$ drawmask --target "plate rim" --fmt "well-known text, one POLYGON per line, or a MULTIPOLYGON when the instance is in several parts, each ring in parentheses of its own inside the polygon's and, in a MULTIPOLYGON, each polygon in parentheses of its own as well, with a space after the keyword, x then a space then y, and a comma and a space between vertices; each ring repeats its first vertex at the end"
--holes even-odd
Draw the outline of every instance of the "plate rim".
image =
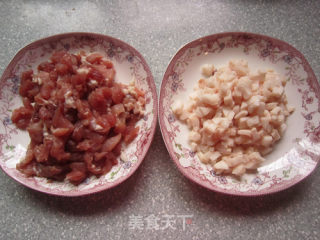
POLYGON ((171 151, 170 142, 165 132, 164 111, 162 101, 164 98, 165 87, 170 72, 171 72, 176 60, 180 58, 184 53, 186 49, 194 47, 200 42, 209 40, 212 38, 221 38, 233 35, 241 36, 242 35, 246 35, 265 40, 269 40, 278 43, 278 45, 284 46, 288 49, 292 50, 302 61, 303 66, 307 68, 306 71, 312 74, 311 75, 310 83, 307 78, 308 83, 313 89, 316 95, 320 93, 320 84, 316 77, 316 76, 308 61, 302 53, 290 44, 282 40, 276 38, 261 34, 249 32, 231 31, 233 32, 224 32, 216 33, 204 36, 191 41, 181 46, 174 54, 170 60, 163 76, 160 88, 158 110, 160 130, 166 147, 171 159, 182 174, 184 176, 189 180, 209 190, 233 196, 238 196, 251 197, 267 195, 279 192, 289 188, 301 182, 313 173, 320 164, 320 157, 311 171, 304 175, 299 175, 289 180, 285 180, 287 183, 283 185, 264 189, 257 191, 252 190, 243 192, 240 191, 224 189, 219 187, 215 187, 207 183, 209 180, 204 181, 197 178, 192 177, 192 174, 188 173, 185 169, 191 167, 183 167, 179 162, 175 154, 171 151))
POLYGON ((39 185, 33 185, 25 182, 17 176, 11 173, 10 169, 6 167, 4 161, 0 161, 0 167, 4 173, 17 182, 28 188, 50 195, 58 196, 71 197, 85 196, 107 190, 118 186, 134 174, 141 165, 147 154, 153 141, 157 126, 158 112, 158 97, 157 90, 152 72, 144 57, 142 55, 138 50, 129 44, 117 38, 105 34, 90 32, 68 32, 64 33, 61 33, 44 37, 34 41, 19 49, 12 59, 6 67, 0 79, 0 82, 4 81, 8 78, 16 63, 23 57, 26 52, 45 44, 49 42, 53 42, 68 38, 86 36, 104 39, 104 40, 116 42, 127 49, 140 59, 143 67, 147 74, 146 81, 151 90, 153 102, 152 108, 153 114, 153 119, 150 128, 150 136, 148 141, 145 145, 145 149, 142 153, 141 158, 137 161, 126 175, 121 177, 113 182, 110 182, 110 185, 99 184, 91 188, 78 191, 73 190, 67 191, 60 191, 56 189, 52 189, 39 185))

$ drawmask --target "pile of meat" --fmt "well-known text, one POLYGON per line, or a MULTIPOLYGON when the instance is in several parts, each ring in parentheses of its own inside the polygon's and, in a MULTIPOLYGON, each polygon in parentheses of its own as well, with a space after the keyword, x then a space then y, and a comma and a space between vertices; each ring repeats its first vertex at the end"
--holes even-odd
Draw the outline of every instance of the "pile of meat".
POLYGON ((140 128, 135 125, 143 115, 145 103, 144 93, 133 84, 127 85, 115 82, 114 78, 116 73, 112 63, 96 52, 88 55, 82 51, 76 54, 72 54, 65 51, 54 52, 49 60, 40 64, 36 73, 31 70, 22 73, 19 92, 23 100, 23 106, 13 111, 12 120, 19 129, 26 129, 29 133, 31 140, 27 150, 26 157, 15 167, 27 176, 37 176, 59 181, 66 180, 77 185, 93 174, 98 177, 110 171, 113 165, 117 165, 117 157, 121 152, 121 148, 132 141, 138 134, 140 128))
POLYGON ((261 157, 271 152, 274 146, 284 134, 287 127, 286 121, 290 114, 294 111, 294 107, 288 105, 285 89, 286 79, 271 69, 266 71, 251 72, 245 59, 230 60, 228 65, 218 69, 212 64, 207 64, 202 67, 203 78, 199 80, 193 92, 189 95, 189 100, 184 102, 176 101, 171 106, 172 110, 180 120, 186 122, 190 130, 189 135, 189 140, 192 150, 196 152, 201 162, 205 164, 211 164, 216 174, 232 174, 240 177, 248 171, 256 170, 265 159, 261 157))

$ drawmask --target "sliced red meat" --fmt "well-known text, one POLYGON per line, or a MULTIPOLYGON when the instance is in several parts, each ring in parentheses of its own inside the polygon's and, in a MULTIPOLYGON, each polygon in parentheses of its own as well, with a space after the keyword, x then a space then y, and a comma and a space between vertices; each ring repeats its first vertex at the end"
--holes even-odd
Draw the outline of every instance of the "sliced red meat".
POLYGON ((32 81, 33 73, 33 71, 31 70, 29 71, 23 72, 22 75, 20 84, 19 93, 22 97, 26 97, 32 100, 35 95, 38 94, 39 90, 39 85, 36 83, 32 81))
POLYGON ((105 81, 109 84, 113 83, 114 78, 115 74, 115 70, 112 68, 107 68, 106 66, 102 65, 94 65, 94 68, 100 72, 104 78, 105 81))
POLYGON ((111 128, 109 123, 107 119, 102 116, 97 116, 95 119, 95 117, 90 120, 90 122, 89 126, 91 130, 96 132, 99 133, 107 134, 111 128))
POLYGON ((120 104, 113 105, 111 108, 112 113, 116 116, 118 116, 122 113, 125 112, 125 109, 122 103, 118 103, 120 104))
POLYGON ((113 69, 113 63, 111 61, 107 60, 102 60, 101 63, 102 64, 109 69, 113 69))
POLYGON ((86 164, 83 162, 74 162, 69 165, 72 171, 67 174, 65 179, 76 185, 80 184, 87 176, 86 170, 87 172, 86 164))
POLYGON ((81 73, 76 73, 76 74, 71 76, 71 83, 74 85, 81 85, 86 84, 87 74, 86 72, 79 72, 81 73))
POLYGON ((58 73, 55 71, 51 71, 49 74, 50 80, 53 81, 57 81, 58 77, 58 73))
POLYGON ((55 66, 55 68, 58 74, 63 75, 64 75, 70 72, 69 66, 63 63, 57 63, 55 66))
POLYGON ((52 58, 50 58, 53 63, 56 63, 61 62, 62 57, 66 54, 68 53, 65 51, 56 51, 58 52, 54 52, 51 57, 52 58))
POLYGON ((29 164, 31 163, 34 158, 34 144, 32 143, 30 143, 26 152, 26 156, 25 157, 21 162, 16 165, 18 166, 16 166, 18 170, 20 170, 24 168, 29 164))
POLYGON ((17 127, 21 129, 26 129, 28 126, 31 118, 33 114, 33 110, 29 108, 23 107, 19 107, 21 108, 16 109, 13 111, 11 119, 14 124, 16 124, 17 127))
POLYGON ((101 166, 96 165, 93 161, 94 161, 94 157, 92 153, 86 152, 84 155, 84 160, 86 164, 87 168, 89 171, 90 172, 96 175, 100 175, 102 173, 102 169, 101 166))
POLYGON ((104 93, 102 89, 98 88, 92 92, 91 93, 88 98, 88 101, 91 107, 98 111, 105 112, 106 112, 107 108, 107 100, 104 95, 104 93))
POLYGON ((109 152, 111 153, 108 153, 106 157, 108 161, 112 163, 112 165, 117 165, 118 163, 117 157, 113 152, 109 152))
POLYGON ((85 171, 72 170, 72 171, 67 174, 65 178, 68 181, 74 184, 74 185, 78 185, 86 179, 87 175, 85 171))
POLYGON ((63 140, 62 139, 58 137, 54 137, 52 146, 50 150, 50 156, 51 156, 56 159, 57 159, 58 162, 65 161, 63 160, 68 160, 70 157, 70 153, 65 152, 64 148, 65 144, 63 140))
POLYGON ((42 177, 48 178, 52 178, 57 175, 61 173, 63 170, 63 168, 59 166, 55 165, 56 166, 49 166, 42 164, 36 164, 36 172, 37 176, 42 177))
POLYGON ((102 73, 99 71, 93 68, 91 68, 88 74, 88 78, 94 80, 95 80, 99 83, 103 82, 104 80, 105 82, 105 79, 102 73))
POLYGON ((129 143, 133 141, 137 136, 139 131, 139 126, 136 127, 132 126, 128 126, 125 131, 124 142, 128 144, 129 143))
POLYGON ((120 141, 112 151, 116 156, 119 156, 121 153, 122 148, 122 144, 120 141))
POLYGON ((20 162, 16 167, 20 172, 24 174, 28 177, 36 176, 37 174, 36 170, 36 166, 35 162, 30 162, 30 163, 23 166, 22 167, 23 162, 20 162))
POLYGON ((42 143, 43 139, 43 124, 40 120, 39 122, 35 122, 30 124, 27 129, 30 137, 32 141, 36 144, 38 144, 42 143))
POLYGON ((72 138, 77 142, 80 142, 83 138, 85 134, 84 127, 82 123, 81 122, 77 122, 75 125, 74 130, 72 134, 72 138))
POLYGON ((91 118, 92 114, 89 103, 87 102, 89 101, 83 100, 78 99, 76 102, 76 107, 78 111, 78 117, 81 119, 86 119, 91 118))
POLYGON ((100 62, 101 58, 102 60, 102 55, 98 53, 94 53, 90 54, 90 55, 86 57, 86 61, 90 62, 92 64, 100 62))
POLYGON ((58 108, 57 108, 53 117, 52 124, 53 127, 57 129, 59 128, 61 129, 60 132, 62 132, 62 130, 65 134, 63 135, 67 135, 71 134, 74 128, 73 124, 62 114, 62 107, 58 108))
POLYGON ((24 108, 25 107, 28 109, 33 110, 33 105, 32 107, 31 103, 30 99, 29 99, 25 97, 22 99, 23 101, 24 108))
POLYGON ((117 121, 116 117, 115 115, 111 113, 108 113, 102 116, 105 117, 108 121, 110 125, 110 127, 116 126, 115 125, 117 121))
POLYGON ((40 144, 42 145, 36 145, 34 149, 35 157, 36 161, 41 163, 42 162, 47 162, 48 160, 49 154, 49 150, 45 144, 40 144))
POLYGON ((40 90, 40 93, 43 98, 47 100, 50 98, 52 90, 55 89, 55 82, 51 80, 49 74, 45 72, 40 72, 37 77, 41 79, 42 83, 42 86, 40 90))
POLYGON ((122 103, 124 96, 125 96, 122 90, 122 89, 119 84, 114 84, 114 86, 112 88, 112 99, 115 104, 122 103))
POLYGON ((92 140, 88 139, 83 140, 82 142, 78 143, 77 148, 78 150, 83 151, 92 151, 93 149, 94 144, 92 140))
POLYGON ((122 136, 123 135, 119 134, 113 137, 108 138, 104 143, 102 147, 102 152, 111 152, 117 145, 120 141, 122 136))
POLYGON ((28 80, 32 80, 33 72, 33 70, 27 70, 29 71, 22 72, 21 77, 21 82, 28 80))
POLYGON ((39 64, 38 69, 40 71, 44 71, 49 73, 53 71, 55 67, 56 66, 52 63, 47 61, 45 62, 43 62, 39 64))
POLYGON ((115 125, 114 132, 119 133, 123 133, 126 129, 126 121, 125 117, 118 117, 115 125))

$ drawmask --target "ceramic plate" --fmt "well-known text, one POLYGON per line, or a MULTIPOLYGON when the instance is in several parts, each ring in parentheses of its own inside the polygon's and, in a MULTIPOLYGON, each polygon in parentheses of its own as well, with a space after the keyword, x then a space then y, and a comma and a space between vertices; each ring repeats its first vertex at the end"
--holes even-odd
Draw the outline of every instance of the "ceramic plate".
POLYGON ((161 87, 159 107, 160 126, 168 150, 172 159, 184 175, 195 182, 211 190, 234 195, 246 195, 251 196, 272 193, 285 189, 299 182, 310 174, 319 164, 320 148, 320 89, 319 84, 309 64, 300 52, 285 42, 270 37, 248 33, 221 33, 201 38, 190 43, 181 48, 172 59, 165 73, 161 87), (231 176, 216 175, 211 166, 202 164, 195 153, 191 151, 187 140, 188 132, 187 126, 176 119, 170 108, 171 104, 178 99, 185 101, 195 85, 201 77, 200 67, 206 63, 212 63, 218 68, 228 64, 229 60, 241 58, 247 60, 251 71, 271 68, 289 79, 285 89, 288 99, 289 105, 293 105, 297 109, 287 120, 288 127, 283 138, 275 146, 273 152, 266 156, 266 160, 258 169, 256 173, 246 174, 239 180, 231 176))
POLYGON ((0 164, 2 169, 11 177, 26 186, 39 191, 51 194, 67 196, 76 196, 88 194, 104 190, 115 186, 127 179, 138 168, 146 154, 153 138, 157 119, 157 98, 156 89, 152 75, 148 66, 141 54, 131 46, 117 39, 108 36, 90 33, 66 33, 45 38, 32 43, 21 50, 17 54, 6 69, 1 78, 0 85, 0 114, 1 118, 0 131, 0 164), (146 111, 143 119, 139 120, 140 129, 139 134, 133 142, 124 150, 126 159, 119 159, 118 165, 113 166, 112 170, 107 174, 99 178, 93 177, 89 178, 83 183, 78 186, 65 182, 50 182, 46 179, 37 177, 27 178, 16 170, 15 166, 24 156, 30 140, 27 132, 18 130, 10 121, 12 110, 23 104, 18 93, 20 79, 19 77, 23 71, 33 68, 35 70, 39 63, 48 59, 52 52, 57 50, 67 50, 70 52, 78 52, 81 50, 88 52, 100 52, 114 63, 116 74, 116 81, 128 84, 134 78, 138 87, 145 91, 146 95, 146 111))

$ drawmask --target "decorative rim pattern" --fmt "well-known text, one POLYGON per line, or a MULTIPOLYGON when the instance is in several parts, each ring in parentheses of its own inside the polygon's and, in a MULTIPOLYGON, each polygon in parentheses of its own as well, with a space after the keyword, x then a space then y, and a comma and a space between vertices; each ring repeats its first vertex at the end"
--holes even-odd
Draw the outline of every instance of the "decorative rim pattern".
POLYGON ((182 47, 171 60, 164 75, 160 90, 159 111, 159 119, 161 131, 167 148, 171 157, 179 169, 186 177, 202 186, 215 191, 233 195, 254 196, 272 193, 286 189, 303 180, 319 165, 320 153, 320 87, 315 75, 307 61, 301 53, 286 42, 266 36, 257 34, 240 32, 227 32, 204 37, 191 42, 182 47), (289 84, 295 88, 301 100, 297 115, 304 124, 301 137, 290 139, 294 145, 292 149, 284 154, 280 162, 284 167, 277 171, 270 172, 266 169, 248 182, 242 183, 229 176, 217 176, 211 168, 201 163, 189 147, 179 143, 179 134, 181 134, 181 126, 175 118, 170 109, 174 97, 186 91, 186 87, 184 82, 185 74, 195 59, 208 54, 218 56, 231 49, 237 49, 246 57, 254 53, 256 58, 274 65, 281 65, 284 69, 283 74, 291 80, 289 84))
MULTIPOLYGON (((139 166, 143 160, 150 146, 154 136, 157 120, 157 95, 156 88, 152 74, 146 62, 141 54, 131 46, 120 40, 103 34, 75 32, 55 35, 41 39, 30 44, 20 50, 6 68, 0 80, 0 115, 2 115, 2 123, 0 137, 0 165, 4 172, 21 184, 38 191, 54 195, 67 196, 79 196, 99 192, 116 186, 131 176, 139 166), (63 49, 73 51, 84 49, 91 52, 96 51, 103 51, 106 57, 113 61, 117 70, 117 66, 126 71, 123 76, 128 75, 135 78, 136 84, 146 92, 146 113, 143 119, 139 121, 140 129, 138 137, 125 150, 126 159, 120 159, 119 164, 115 166, 108 174, 99 178, 91 177, 77 187, 65 182, 61 183, 48 182, 46 179, 34 177, 35 178, 27 178, 15 169, 15 165, 13 159, 18 159, 24 156, 25 152, 25 148, 28 143, 28 136, 13 125, 10 120, 11 112, 16 106, 21 105, 21 101, 18 95, 19 77, 21 72, 32 67, 36 67, 39 62, 54 50, 58 50, 63 49), (17 144, 23 139, 27 141, 23 144, 17 144)), ((121 72, 117 71, 117 75, 121 72)))

